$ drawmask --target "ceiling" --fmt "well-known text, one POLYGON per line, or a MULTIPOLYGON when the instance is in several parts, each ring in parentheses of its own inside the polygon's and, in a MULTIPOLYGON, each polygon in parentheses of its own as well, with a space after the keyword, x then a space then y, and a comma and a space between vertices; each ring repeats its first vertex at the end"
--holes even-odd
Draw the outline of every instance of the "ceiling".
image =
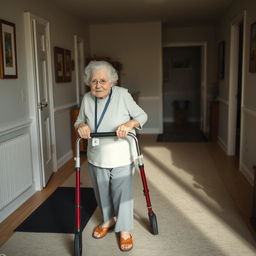
POLYGON ((139 22, 156 21, 161 21, 164 25, 179 26, 210 24, 216 22, 230 5, 233 0, 50 0, 59 6, 58 8, 64 9, 83 19, 86 22, 90 24, 107 23, 139 22))

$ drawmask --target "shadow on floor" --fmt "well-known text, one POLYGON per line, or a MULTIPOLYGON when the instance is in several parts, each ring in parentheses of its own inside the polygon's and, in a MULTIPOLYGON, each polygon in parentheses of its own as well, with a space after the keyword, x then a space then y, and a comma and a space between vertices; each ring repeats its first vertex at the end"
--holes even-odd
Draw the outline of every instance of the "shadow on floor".
POLYGON ((164 129, 163 134, 159 134, 157 138, 158 143, 159 142, 207 142, 208 140, 200 129, 200 123, 198 122, 185 122, 181 123, 164 123, 164 129))

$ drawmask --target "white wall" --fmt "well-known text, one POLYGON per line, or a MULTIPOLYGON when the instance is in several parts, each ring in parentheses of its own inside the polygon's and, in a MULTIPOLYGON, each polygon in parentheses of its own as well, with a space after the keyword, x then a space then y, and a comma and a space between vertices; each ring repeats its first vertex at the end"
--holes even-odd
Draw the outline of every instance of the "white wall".
MULTIPOLYGON (((27 134, 26 138, 30 139, 30 134, 31 116, 29 112, 28 85, 27 77, 25 48, 24 15, 24 11, 28 11, 37 16, 50 22, 50 27, 52 54, 54 46, 58 46, 72 50, 72 58, 74 55, 74 35, 76 34, 85 39, 86 51, 88 53, 89 44, 87 27, 82 22, 71 15, 65 12, 60 8, 55 6, 49 1, 40 1, 26 0, 22 1, 16 0, 1 1, 0 14, 0 18, 16 24, 16 35, 17 57, 18 75, 18 79, 0 79, 0 146, 5 144, 9 141, 14 141, 23 134, 27 134)), ((74 71, 72 77, 72 83, 67 83, 57 84, 53 81, 53 91, 55 111, 55 115, 56 137, 57 145, 55 145, 57 152, 58 160, 63 160, 71 151, 71 138, 70 134, 71 128, 69 107, 76 102, 75 86, 74 71)), ((0 209, 1 216, 1 220, 16 208, 34 192, 33 184, 17 194, 17 191, 13 191, 15 198, 4 209, 0 209)), ((29 171, 21 168, 14 170, 20 173, 30 173, 32 176, 28 178, 34 180, 33 170, 29 171)), ((24 160, 32 169, 32 163, 31 154, 27 154, 24 160)), ((11 187, 12 181, 9 177, 8 183, 11 187)), ((31 152, 33 152, 33 146, 30 142, 31 152)), ((0 174, 7 170, 0 169, 0 174)), ((5 166, 12 166, 5 162, 5 166)), ((11 161, 10 157, 5 160, 11 161)), ((1 182, 7 182, 2 179, 1 182)), ((11 179, 15 179, 14 175, 11 179)))
MULTIPOLYGON (((249 57, 250 35, 250 25, 256 21, 256 1, 245 0, 245 1, 234 0, 231 7, 223 17, 219 27, 219 39, 226 41, 226 53, 225 79, 220 84, 220 97, 222 101, 220 110, 220 114, 223 120, 228 120, 228 109, 230 101, 229 96, 229 70, 230 66, 229 63, 230 53, 229 55, 230 47, 230 25, 237 16, 242 14, 244 10, 246 10, 247 16, 245 27, 246 27, 245 34, 245 40, 244 44, 245 48, 245 54, 244 63, 245 67, 244 78, 244 90, 242 108, 242 125, 241 129, 242 131, 241 138, 242 136, 241 155, 241 170, 252 184, 253 180, 253 165, 256 165, 256 159, 255 155, 256 149, 255 135, 256 127, 256 73, 249 73, 249 57)), ((227 122, 220 122, 220 129, 221 133, 219 135, 220 139, 226 148, 228 142, 227 138, 228 130, 228 123, 227 122)))
POLYGON ((121 62, 123 66, 123 69, 121 73, 121 86, 127 88, 132 92, 139 91, 140 93, 139 103, 142 107, 149 115, 149 119, 143 130, 146 133, 160 133, 162 130, 162 71, 161 26, 160 22, 151 22, 149 23, 131 23, 123 24, 91 25, 90 28, 90 35, 91 55, 111 57, 111 59, 121 62))

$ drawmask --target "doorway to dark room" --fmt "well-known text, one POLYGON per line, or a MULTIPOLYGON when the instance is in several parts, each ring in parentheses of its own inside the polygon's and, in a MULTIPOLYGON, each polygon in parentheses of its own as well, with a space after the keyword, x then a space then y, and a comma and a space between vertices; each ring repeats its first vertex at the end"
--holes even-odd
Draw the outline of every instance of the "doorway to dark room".
POLYGON ((185 141, 189 142, 198 141, 206 141, 205 137, 201 131, 201 115, 202 111, 201 106, 201 75, 202 65, 201 61, 202 57, 202 46, 175 46, 173 47, 163 47, 163 107, 164 133, 158 136, 158 141, 174 141, 181 142, 185 141))

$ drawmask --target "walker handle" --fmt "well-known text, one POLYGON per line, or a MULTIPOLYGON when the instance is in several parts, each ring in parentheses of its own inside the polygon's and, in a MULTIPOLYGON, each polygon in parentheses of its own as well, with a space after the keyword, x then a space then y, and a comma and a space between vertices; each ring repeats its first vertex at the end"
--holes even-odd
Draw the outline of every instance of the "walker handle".
MULTIPOLYGON (((90 135, 92 138, 97 137, 113 137, 117 136, 116 132, 101 132, 97 133, 91 133, 90 135)), ((133 138, 134 134, 130 132, 129 132, 128 131, 128 136, 132 136, 133 138)))
MULTIPOLYGON (((104 137, 113 137, 117 136, 116 132, 102 132, 98 133, 92 133, 90 134, 91 138, 104 137)), ((137 152, 138 156, 142 155, 141 154, 139 146, 138 140, 135 134, 131 132, 128 132, 128 136, 132 137, 135 140, 137 152)), ((79 146, 79 143, 78 144, 79 146)), ((79 151, 79 148, 78 149, 79 151)))
POLYGON ((101 132, 99 133, 91 133, 90 135, 92 138, 97 137, 110 137, 117 136, 116 133, 117 132, 101 132))

